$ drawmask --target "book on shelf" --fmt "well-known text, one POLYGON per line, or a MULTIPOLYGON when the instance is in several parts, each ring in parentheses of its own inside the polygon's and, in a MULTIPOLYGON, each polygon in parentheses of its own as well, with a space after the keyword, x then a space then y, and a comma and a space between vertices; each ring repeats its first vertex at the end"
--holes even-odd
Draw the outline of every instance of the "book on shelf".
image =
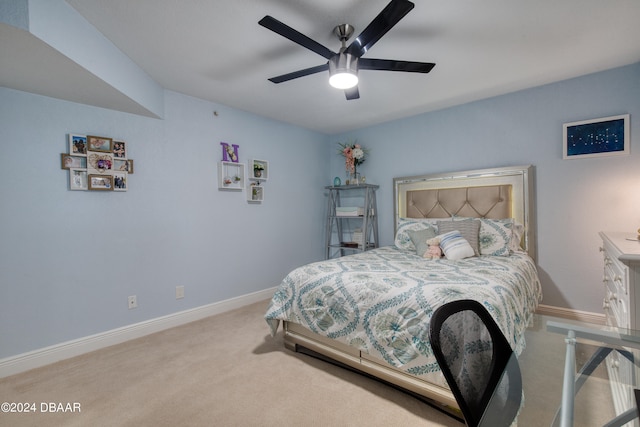
POLYGON ((357 243, 358 247, 362 248, 364 245, 364 236, 361 229, 358 228, 353 231, 352 236, 352 240, 357 243))
POLYGON ((359 216, 363 216, 364 212, 364 208, 362 207, 336 207, 336 216, 352 216, 354 217, 359 216))

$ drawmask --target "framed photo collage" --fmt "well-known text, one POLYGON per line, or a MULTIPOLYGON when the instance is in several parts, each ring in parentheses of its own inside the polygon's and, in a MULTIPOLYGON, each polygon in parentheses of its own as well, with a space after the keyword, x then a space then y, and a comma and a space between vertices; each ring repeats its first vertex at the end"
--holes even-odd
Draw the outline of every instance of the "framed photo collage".
POLYGON ((69 171, 69 189, 87 191, 128 191, 128 176, 134 172, 133 159, 128 158, 127 150, 128 146, 125 141, 114 140, 107 137, 90 135, 68 134, 68 153, 61 153, 61 168, 69 171))

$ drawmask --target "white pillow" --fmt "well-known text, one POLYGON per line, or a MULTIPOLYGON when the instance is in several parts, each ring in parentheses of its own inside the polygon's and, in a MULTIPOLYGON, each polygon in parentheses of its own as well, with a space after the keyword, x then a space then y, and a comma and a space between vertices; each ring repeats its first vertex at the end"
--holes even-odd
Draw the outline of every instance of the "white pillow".
MULTIPOLYGON (((481 221, 481 226, 479 234, 479 246, 481 255, 500 256, 509 256, 513 238, 513 219, 502 219, 498 220, 492 219, 483 219, 481 221)), ((516 245, 519 245, 520 240, 518 238, 516 245)))
POLYGON ((437 235, 437 229, 435 225, 439 219, 433 218, 399 218, 397 224, 396 234, 394 243, 399 249, 411 251, 415 251, 416 249, 407 231, 414 231, 423 230, 431 228, 437 235))
POLYGON ((472 247, 476 256, 480 255, 479 244, 479 232, 481 225, 481 220, 466 219, 465 220, 455 221, 438 221, 437 226, 438 230, 438 234, 443 234, 456 229, 472 247))
POLYGON ((440 241, 440 245, 447 259, 456 260, 475 256, 474 251, 468 241, 464 239, 458 230, 454 230, 449 232, 439 235, 440 241))
POLYGON ((524 233, 525 229, 524 225, 514 220, 512 227, 512 235, 509 247, 512 252, 525 252, 521 245, 522 237, 524 233))
MULTIPOLYGON (((479 233, 479 251, 480 255, 498 256, 508 256, 513 252, 523 251, 520 245, 524 230, 524 226, 516 221, 512 218, 502 219, 496 219, 478 218, 481 222, 479 233)), ((460 221, 468 218, 460 217, 454 219, 460 221)))

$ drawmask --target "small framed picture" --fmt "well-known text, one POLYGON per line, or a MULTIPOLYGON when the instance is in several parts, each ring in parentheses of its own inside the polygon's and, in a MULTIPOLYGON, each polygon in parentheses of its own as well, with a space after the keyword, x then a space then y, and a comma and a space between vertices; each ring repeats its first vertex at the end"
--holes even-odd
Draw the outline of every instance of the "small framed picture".
POLYGON ((563 124, 563 159, 571 159, 606 156, 623 155, 628 155, 630 142, 629 134, 630 124, 630 114, 600 118, 563 124))
POLYGON ((90 151, 87 156, 87 168, 90 173, 101 174, 110 174, 113 169, 114 159, 112 153, 108 153, 92 152, 90 151))
POLYGON ((87 152, 87 136, 83 135, 69 134, 68 138, 69 142, 69 154, 76 156, 86 156, 87 152))
POLYGON ((116 191, 127 191, 127 182, 128 174, 126 173, 118 172, 114 172, 113 177, 113 190, 116 191))
POLYGON ((112 153, 113 146, 112 143, 113 142, 111 138, 96 136, 92 136, 88 135, 87 138, 87 150, 92 151, 112 153))
POLYGON ((70 190, 88 190, 88 174, 86 169, 80 169, 70 168, 69 171, 69 180, 70 190))
POLYGON ((88 175, 88 190, 107 191, 113 191, 113 175, 96 175, 90 174, 92 175, 88 175))
POLYGON ((127 158, 126 151, 126 143, 123 141, 118 141, 114 140, 113 143, 113 152, 114 158, 121 159, 125 159, 127 158))
POLYGON ((86 169, 87 167, 87 156, 75 156, 69 154, 61 153, 61 169, 81 168, 86 169))
POLYGON ((114 158, 113 171, 116 172, 123 172, 134 173, 132 172, 133 164, 133 160, 121 159, 114 158))

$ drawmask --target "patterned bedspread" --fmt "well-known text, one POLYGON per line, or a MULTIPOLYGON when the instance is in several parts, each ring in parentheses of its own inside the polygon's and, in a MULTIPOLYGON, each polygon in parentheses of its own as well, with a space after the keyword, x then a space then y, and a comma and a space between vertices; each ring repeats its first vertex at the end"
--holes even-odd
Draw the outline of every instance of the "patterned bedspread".
POLYGON ((477 300, 485 305, 518 355, 524 346, 523 334, 542 296, 541 288, 534 263, 526 253, 514 253, 509 256, 481 256, 456 261, 446 260, 426 260, 410 252, 389 246, 349 256, 313 263, 297 268, 287 275, 276 291, 265 316, 273 335, 277 330, 281 319, 294 322, 320 335, 340 341, 385 361, 389 364, 428 381, 446 386, 428 341, 430 316, 435 309, 446 302, 463 298, 477 300))

